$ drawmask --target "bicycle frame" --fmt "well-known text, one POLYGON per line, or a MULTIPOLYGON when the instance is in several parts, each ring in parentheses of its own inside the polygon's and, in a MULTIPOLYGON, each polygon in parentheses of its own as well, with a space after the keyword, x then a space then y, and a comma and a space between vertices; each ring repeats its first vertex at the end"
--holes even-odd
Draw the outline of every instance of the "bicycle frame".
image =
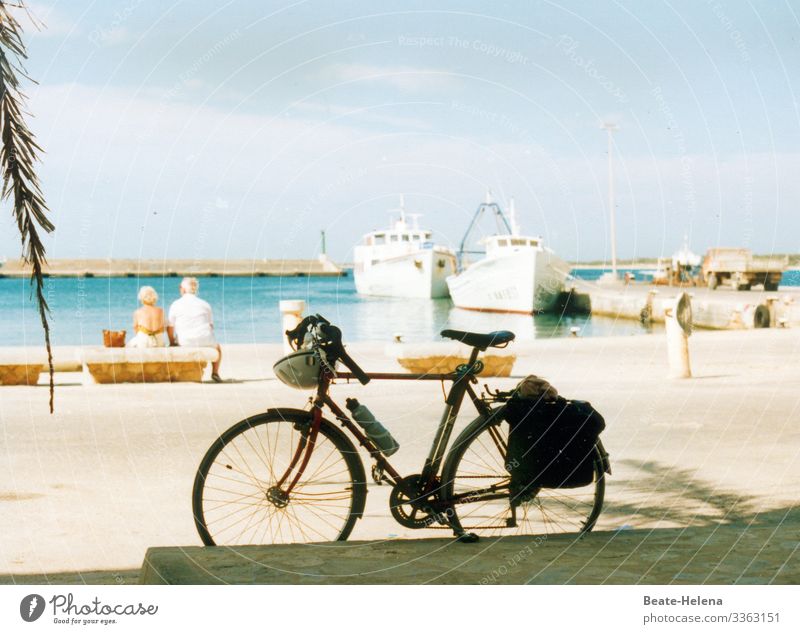
MULTIPOLYGON (((468 361, 453 372, 440 374, 367 373, 370 379, 381 380, 453 381, 445 400, 445 407, 422 471, 422 479, 426 484, 424 493, 432 492, 437 487, 437 479, 456 419, 464 399, 467 394, 479 413, 484 415, 491 409, 474 390, 472 384, 477 382, 476 377, 484 367, 478 360, 480 349, 474 347, 468 361)), ((323 406, 327 406, 344 428, 348 430, 373 458, 383 478, 395 486, 403 477, 362 430, 335 402, 329 394, 330 386, 337 380, 354 380, 356 376, 349 372, 337 372, 335 376, 329 370, 323 370, 312 406, 312 422, 307 441, 301 441, 285 472, 278 482, 278 487, 282 487, 299 463, 298 469, 284 494, 288 495, 300 479, 311 457, 322 420, 323 406)))

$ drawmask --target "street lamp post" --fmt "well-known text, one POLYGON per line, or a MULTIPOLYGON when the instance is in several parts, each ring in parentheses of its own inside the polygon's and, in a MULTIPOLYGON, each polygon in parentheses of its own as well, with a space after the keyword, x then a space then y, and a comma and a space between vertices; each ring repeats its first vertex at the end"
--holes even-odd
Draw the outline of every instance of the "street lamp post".
POLYGON ((607 131, 608 141, 608 186, 610 225, 611 259, 612 263, 612 275, 616 280, 617 276, 616 241, 615 224, 615 208, 614 191, 613 168, 613 162, 612 158, 613 144, 612 133, 618 129, 617 125, 610 122, 606 122, 601 127, 607 131))

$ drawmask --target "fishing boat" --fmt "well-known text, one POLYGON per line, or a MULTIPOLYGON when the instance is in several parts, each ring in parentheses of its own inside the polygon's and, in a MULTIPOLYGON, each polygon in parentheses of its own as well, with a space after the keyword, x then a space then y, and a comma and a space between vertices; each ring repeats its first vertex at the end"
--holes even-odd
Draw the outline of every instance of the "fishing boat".
POLYGON ((448 296, 447 277, 456 272, 456 256, 454 250, 433 243, 431 231, 420 228, 418 222, 419 214, 407 214, 402 196, 398 210, 398 216, 388 229, 375 231, 365 234, 361 245, 354 248, 354 279, 357 292, 362 295, 373 296, 419 298, 442 298, 448 296))
POLYGON ((481 204, 475 214, 461 244, 458 261, 459 271, 446 280, 455 307, 481 311, 530 314, 544 312, 552 309, 564 287, 564 282, 569 272, 569 266, 550 249, 544 246, 541 237, 522 235, 517 224, 512 199, 508 219, 500 207, 487 196, 487 201, 481 204), (482 239, 480 243, 486 250, 479 252, 485 256, 474 263, 467 263, 466 258, 471 252, 466 250, 468 241, 480 218, 486 212, 493 214, 498 225, 498 233, 482 239))

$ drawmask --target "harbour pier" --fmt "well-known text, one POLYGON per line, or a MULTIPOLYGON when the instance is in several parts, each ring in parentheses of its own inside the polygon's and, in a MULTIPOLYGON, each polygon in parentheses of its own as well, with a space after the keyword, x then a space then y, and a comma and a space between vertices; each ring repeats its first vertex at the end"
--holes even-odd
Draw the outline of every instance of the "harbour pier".
POLYGON ((684 286, 668 286, 631 283, 604 284, 575 280, 561 303, 569 309, 614 318, 638 320, 644 323, 663 323, 665 319, 665 308, 671 304, 680 292, 687 292, 691 298, 693 325, 698 328, 721 330, 736 330, 756 328, 800 327, 800 291, 784 287, 776 291, 751 290, 741 291, 722 289, 711 290, 704 287, 684 286))
MULTIPOLYGON (((177 259, 50 259, 44 271, 46 277, 128 277, 133 278, 154 276, 159 277, 301 277, 305 276, 332 277, 346 276, 348 272, 323 255, 316 259, 281 260, 277 259, 213 259, 209 260, 177 259)), ((8 261, 0 267, 0 277, 29 277, 32 270, 20 261, 8 261)))

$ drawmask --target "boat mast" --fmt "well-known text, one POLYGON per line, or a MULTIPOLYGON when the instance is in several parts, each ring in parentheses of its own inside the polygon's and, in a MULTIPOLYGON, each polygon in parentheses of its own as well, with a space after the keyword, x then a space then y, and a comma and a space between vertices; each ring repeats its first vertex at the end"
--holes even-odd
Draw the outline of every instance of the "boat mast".
POLYGON ((461 241, 457 255, 457 265, 459 274, 463 269, 463 255, 467 253, 481 253, 474 251, 468 251, 466 247, 468 240, 484 211, 488 210, 494 213, 495 218, 498 222, 498 229, 501 229, 499 221, 502 221, 508 234, 513 234, 512 227, 499 205, 492 201, 491 190, 487 190, 486 201, 480 204, 475 213, 461 241))
POLYGON ((392 212, 399 212, 399 218, 394 223, 394 231, 404 231, 407 229, 406 222, 405 206, 404 199, 404 195, 401 193, 399 207, 392 212))
POLYGON ((509 221, 512 235, 520 235, 520 229, 519 225, 516 220, 515 203, 513 196, 510 201, 509 210, 509 221))

